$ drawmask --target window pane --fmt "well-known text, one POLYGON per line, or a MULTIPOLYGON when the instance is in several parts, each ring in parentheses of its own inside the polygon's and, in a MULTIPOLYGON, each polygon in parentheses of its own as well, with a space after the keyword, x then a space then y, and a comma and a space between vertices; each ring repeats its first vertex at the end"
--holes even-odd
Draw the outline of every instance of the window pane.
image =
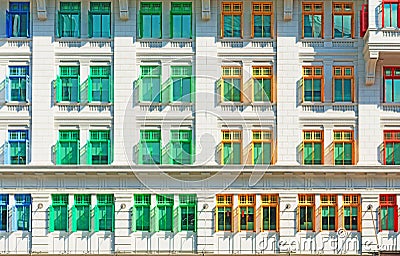
POLYGON ((254 15, 253 19, 254 25, 254 29, 253 34, 254 32, 254 37, 263 37, 263 31, 262 16, 260 15, 254 15))
POLYGON ((343 18, 343 37, 345 38, 349 38, 351 37, 352 25, 351 16, 349 15, 344 15, 343 18))
POLYGON ((312 100, 317 101, 321 101, 321 80, 319 79, 314 79, 314 99, 312 100))
POLYGON ((385 102, 394 102, 393 99, 394 98, 393 95, 393 90, 392 88, 393 84, 391 79, 386 79, 385 82, 385 102))
POLYGON ((381 213, 381 229, 384 230, 388 230, 388 208, 386 207, 382 207, 381 210, 380 215, 381 213))
POLYGON ((54 212, 54 230, 65 231, 67 230, 68 222, 68 207, 66 206, 53 206, 54 212))
POLYGON ((190 38, 191 36, 191 15, 182 15, 182 33, 181 37, 184 38, 190 38))
POLYGON ((314 143, 314 164, 322 164, 322 143, 314 143))
POLYGON ((240 164, 241 162, 241 144, 239 143, 233 143, 233 159, 232 163, 235 164, 240 164))
POLYGON ((104 37, 110 37, 110 15, 103 14, 102 17, 102 23, 101 23, 102 25, 101 30, 102 28, 102 32, 101 36, 104 37))
POLYGON ((394 230, 394 220, 398 218, 395 218, 394 213, 394 207, 388 207, 387 217, 388 223, 388 230, 394 230))
POLYGON ((232 19, 233 17, 229 15, 224 15, 224 37, 233 37, 233 28, 232 19))
POLYGON ((321 35, 322 29, 321 25, 322 21, 322 16, 320 15, 313 15, 314 19, 314 30, 313 37, 316 37, 321 38, 322 34, 321 35))
POLYGON ((304 164, 313 164, 313 143, 304 143, 303 148, 303 152, 304 164))
POLYGON ((150 207, 148 206, 136 206, 136 229, 138 230, 145 231, 149 231, 150 229, 150 207))
POLYGON ((344 164, 347 165, 351 165, 352 163, 352 144, 350 143, 344 143, 344 164))
POLYGON ((174 15, 172 16, 173 28, 173 38, 181 38, 182 36, 182 19, 181 15, 174 15))
POLYGON ((142 25, 143 29, 142 34, 143 38, 151 38, 152 32, 152 20, 151 15, 142 15, 142 19, 143 23, 142 25))
POLYGON ((92 15, 93 19, 93 25, 92 23, 93 29, 93 37, 101 37, 101 32, 102 26, 101 28, 102 22, 101 15, 92 15))
POLYGON ((339 38, 343 37, 343 16, 341 15, 334 15, 334 36, 335 38, 339 38))
POLYGON ((398 103, 399 101, 400 103, 400 79, 394 79, 393 97, 393 101, 398 103))
POLYGON ((161 16, 159 15, 152 15, 152 28, 151 26, 152 32, 152 38, 161 38, 161 16))
POLYGON ((393 164, 398 165, 400 165, 400 143, 393 143, 394 145, 393 156, 393 160, 394 160, 393 164))
POLYGON ((224 152, 223 159, 223 164, 230 164, 232 163, 231 160, 232 159, 231 154, 232 154, 231 149, 232 147, 230 143, 224 143, 223 148, 223 154, 224 152))
POLYGON ((233 37, 241 37, 241 16, 237 15, 233 16, 233 37))
POLYGON ((78 216, 76 221, 77 223, 77 230, 85 231, 89 231, 90 225, 90 210, 89 206, 76 206, 77 216, 78 216))
POLYGON ((351 102, 352 100, 352 87, 351 80, 349 79, 344 79, 344 95, 343 100, 346 102, 351 102))
POLYGON ((335 164, 342 165, 343 163, 343 156, 344 152, 343 145, 342 143, 335 143, 334 155, 335 163, 335 164))
POLYGON ((28 206, 16 206, 17 216, 17 230, 29 230, 30 216, 30 207, 28 206))
POLYGON ((263 33, 264 31, 263 36, 264 37, 271 37, 271 16, 267 15, 264 15, 263 18, 263 33))
POLYGON ((0 205, 0 230, 3 231, 7 230, 8 215, 7 206, 8 205, 0 205))
POLYGON ((305 79, 304 82, 304 100, 307 101, 312 101, 313 99, 313 95, 312 80, 309 79, 305 79))
POLYGON ((303 29, 304 33, 304 37, 312 37, 313 33, 312 35, 312 15, 304 15, 304 27, 303 29))
POLYGON ((392 3, 391 6, 392 4, 391 17, 392 15, 391 20, 391 26, 397 28, 398 26, 397 22, 398 20, 398 4, 392 3))

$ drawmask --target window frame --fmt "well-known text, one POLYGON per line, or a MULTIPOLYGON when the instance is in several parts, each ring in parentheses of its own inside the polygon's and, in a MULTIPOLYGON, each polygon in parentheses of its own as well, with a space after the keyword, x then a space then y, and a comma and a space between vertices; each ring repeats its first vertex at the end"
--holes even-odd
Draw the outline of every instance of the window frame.
POLYGON ((91 38, 111 38, 111 28, 112 30, 111 17, 112 3, 110 2, 104 2, 98 1, 96 2, 90 2, 90 6, 88 12, 88 37, 91 38), (93 33, 95 23, 93 20, 93 16, 96 15, 100 15, 100 19, 101 23, 100 24, 101 36, 94 36, 93 33), (103 19, 103 15, 108 15, 109 17, 109 28, 108 35, 104 36, 103 33, 103 25, 102 27, 103 19), (91 10, 93 9, 95 5, 99 5, 99 8, 104 8, 101 10, 91 10), (107 4, 109 9, 108 11, 104 9, 107 4))
POLYGON ((89 133, 90 133, 87 151, 88 149, 88 156, 87 163, 90 165, 110 165, 112 162, 112 148, 110 132, 109 130, 90 130, 89 133), (93 152, 94 147, 94 143, 100 143, 100 148, 102 148, 103 144, 103 143, 107 143, 107 163, 103 163, 101 159, 99 163, 94 163, 93 158, 95 156, 97 156, 104 157, 104 154, 98 155, 94 155, 93 152))
POLYGON ((302 136, 303 140, 302 141, 303 151, 302 164, 305 165, 323 165, 324 163, 324 131, 322 130, 303 130, 302 132, 302 136), (304 157, 305 152, 304 148, 306 143, 311 143, 312 145, 312 163, 308 164, 309 163, 305 163, 305 155, 304 157), (319 163, 315 163, 315 144, 320 142, 321 146, 321 157, 320 155, 321 162, 319 163), (307 134, 308 136, 309 133, 312 137, 308 138, 307 134), (319 134, 319 137, 316 135, 319 134))
POLYGON ((355 101, 355 90, 354 71, 354 67, 352 66, 333 66, 332 88, 332 99, 333 103, 354 103, 355 101), (348 79, 352 80, 351 81, 351 100, 349 101, 345 101, 344 99, 345 91, 345 87, 344 80, 348 79), (336 87, 335 83, 337 79, 342 81, 342 101, 337 101, 336 96, 336 87), (351 71, 351 75, 347 75, 347 74, 348 69, 349 70, 351 71))
POLYGON ((395 95, 396 95, 394 90, 395 88, 394 82, 395 80, 399 80, 399 85, 400 83, 400 66, 384 66, 383 69, 383 102, 386 103, 400 103, 400 89, 398 93, 399 95, 399 100, 396 101, 395 99, 395 95), (386 80, 391 80, 392 82, 392 86, 391 92, 392 92, 391 96, 393 100, 391 101, 387 101, 386 92, 387 91, 386 86, 386 80), (391 70, 391 74, 390 75, 386 75, 386 70, 390 70, 389 69, 391 70), (397 76, 396 73, 396 72, 399 72, 397 76))
POLYGON ((384 134, 383 139, 384 137, 383 144, 383 164, 386 165, 400 165, 400 160, 397 164, 394 162, 395 158, 394 149, 394 145, 398 143, 400 147, 400 130, 384 130, 384 134), (394 163, 388 163, 387 158, 387 144, 390 144, 388 143, 393 144, 393 153, 392 162, 394 163), (390 136, 390 137, 388 136, 389 134, 390 136))
POLYGON ((316 228, 316 220, 315 211, 316 213, 315 204, 315 195, 313 194, 299 194, 298 196, 297 217, 297 231, 299 232, 303 231, 310 232, 315 232, 316 228), (309 221, 307 215, 306 217, 305 215, 307 221, 306 221, 304 225, 307 225, 311 221, 312 226, 311 229, 305 228, 307 229, 302 229, 301 226, 302 226, 301 221, 301 208, 306 207, 306 216, 309 211, 310 209, 312 217, 309 221))
POLYGON ((302 80, 303 84, 302 101, 304 103, 324 103, 324 87, 325 89, 324 82, 324 67, 322 66, 303 66, 302 71, 302 80), (305 80, 311 80, 312 82, 311 98, 313 99, 309 100, 311 101, 305 100, 305 88, 306 90, 305 80), (315 97, 318 97, 314 95, 317 91, 314 90, 314 86, 315 80, 320 80, 320 100, 314 100, 315 97), (321 73, 319 74, 317 73, 318 69, 321 73), (311 73, 307 72, 311 70, 311 73))
POLYGON ((52 204, 50 206, 48 211, 49 217, 49 225, 48 223, 49 232, 60 231, 69 231, 69 208, 68 210, 69 202, 69 198, 68 194, 52 194, 51 196, 52 200, 52 204), (58 217, 62 215, 62 207, 64 207, 66 216, 64 216, 65 224, 64 222, 65 228, 58 227, 58 225, 56 225, 56 217, 58 217), (60 208, 61 213, 57 216, 56 215, 56 208, 60 208))
POLYGON ((80 161, 80 131, 78 130, 59 130, 59 138, 57 142, 57 149, 56 164, 59 165, 79 165, 80 161), (77 156, 77 163, 70 163, 72 162, 67 163, 63 163, 61 155, 61 143, 64 142, 68 143, 68 148, 71 148, 71 143, 76 143, 77 147, 76 158, 77 156), (65 134, 65 138, 64 136, 63 134, 65 134))
POLYGON ((194 95, 194 77, 192 77, 192 66, 171 66, 171 82, 172 84, 170 92, 171 93, 170 98, 172 102, 185 102, 192 103, 193 101, 194 95), (183 92, 183 79, 190 79, 190 90, 189 95, 184 95, 183 92), (176 100, 174 96, 175 84, 176 81, 180 81, 180 83, 178 86, 180 89, 180 97, 176 100), (184 99, 187 98, 189 99, 184 99))
MULTIPOLYGON (((268 38, 273 39, 274 37, 274 14, 273 3, 271 2, 254 2, 253 1, 252 6, 251 33, 251 37, 254 38, 268 38), (264 16, 270 16, 270 36, 268 37, 266 36, 256 37, 254 32, 255 28, 255 16, 262 16, 262 26, 264 23, 264 16), (261 11, 254 10, 256 5, 260 5, 261 11), (268 9, 269 7, 270 11, 265 11, 265 9, 268 9)), ((261 27, 264 28, 264 26, 261 27)), ((261 33, 264 34, 264 32, 261 33)))
POLYGON ((341 197, 343 197, 342 201, 343 215, 343 227, 345 230, 361 232, 362 213, 361 212, 361 198, 359 194, 345 194, 341 197), (352 226, 352 219, 353 215, 351 213, 351 209, 353 208, 357 208, 357 229, 353 229, 352 226), (349 228, 346 228, 346 223, 345 219, 346 217, 345 212, 345 208, 348 208, 346 207, 350 207, 350 224, 349 228), (348 197, 348 200, 345 198, 348 197))
MULTIPOLYGON (((142 1, 140 2, 139 19, 140 23, 139 28, 139 38, 144 39, 161 39, 163 35, 162 26, 163 22, 162 21, 162 1, 157 2, 147 2, 142 1), (151 36, 149 37, 145 37, 143 36, 144 30, 144 23, 143 19, 144 15, 151 15, 151 19, 154 15, 159 15, 160 22, 159 31, 160 35, 159 37, 153 36, 153 28, 152 26, 151 32, 151 36), (153 7, 156 5, 161 5, 158 7, 153 7), (144 6, 148 5, 148 7, 144 6)), ((153 23, 153 20, 150 21, 153 23)))
POLYGON ((7 88, 6 97, 6 102, 26 102, 26 103, 30 101, 30 93, 29 95, 30 85, 29 66, 16 66, 12 65, 14 66, 8 66, 8 74, 6 78, 6 90, 7 88), (19 93, 18 98, 16 100, 12 98, 13 92, 13 88, 12 84, 13 79, 18 79, 18 88, 16 89, 19 93), (23 87, 21 86, 21 82, 24 78, 25 80, 25 95, 23 95, 23 87), (15 72, 13 71, 15 68, 15 72))
MULTIPOLYGON (((179 196, 179 221, 179 230, 177 231, 189 231, 196 232, 197 230, 197 224, 198 220, 197 215, 197 195, 195 194, 182 194, 180 195, 179 196), (190 227, 189 222, 185 225, 183 225, 185 218, 183 218, 183 210, 185 207, 187 211, 187 215, 189 215, 189 209, 195 210, 194 211, 194 220, 193 229, 188 228, 190 227), (185 228, 183 227, 188 226, 185 228)), ((187 222, 190 221, 188 218, 187 222)))
POLYGON ((75 194, 74 197, 74 204, 71 209, 72 213, 72 232, 81 231, 91 231, 92 226, 91 224, 92 222, 91 217, 92 213, 91 208, 91 203, 92 203, 90 194, 75 194), (78 226, 78 222, 80 218, 82 218, 83 214, 87 215, 87 224, 86 222, 87 227, 83 228, 78 226), (78 211, 82 211, 88 211, 83 213, 79 216, 78 217, 78 211), (78 207, 82 207, 82 209, 80 210, 78 208, 78 207))
POLYGON ((154 130, 140 130, 140 143, 139 156, 140 156, 139 160, 139 164, 161 164, 162 162, 162 149, 161 130, 157 130, 153 129, 154 130), (144 153, 147 152, 147 147, 144 148, 144 144, 148 143, 149 142, 159 143, 159 157, 158 162, 154 161, 154 159, 148 151, 148 155, 152 158, 151 162, 144 161, 143 158, 145 156, 144 153), (148 139, 144 138, 148 135, 145 134, 148 133, 149 138, 148 139), (158 135, 158 139, 154 136, 158 135))
POLYGON ((5 232, 9 231, 9 194, 0 194, 0 232, 5 232))
POLYGON ((29 131, 27 130, 8 130, 7 135, 7 140, 5 144, 5 150, 4 154, 5 160, 5 164, 18 165, 28 165, 30 161, 29 154, 30 156, 29 148, 30 150, 29 135, 29 131), (12 152, 12 144, 16 144, 18 145, 18 155, 16 155, 17 159, 18 159, 16 163, 12 161, 13 157, 12 152), (20 153, 23 146, 21 148, 21 144, 25 144, 25 156, 19 154, 20 153), (17 135, 14 138, 13 134, 17 135))
POLYGON ((115 224, 115 214, 114 195, 112 194, 97 194, 96 196, 97 202, 96 206, 94 208, 94 232, 103 231, 114 232, 115 224), (112 212, 110 217, 108 213, 112 212), (101 225, 102 222, 104 222, 104 225, 101 225), (111 222, 111 226, 109 226, 110 224, 111 222), (101 212, 104 211, 106 212, 101 212))
POLYGON ((400 1, 398 0, 382 0, 380 8, 381 8, 382 16, 382 28, 400 28, 400 1), (397 25, 396 27, 392 26, 385 27, 385 11, 384 5, 386 4, 390 4, 390 21, 391 25, 393 24, 392 15, 392 4, 397 4, 397 25))
POLYGON ((111 66, 106 65, 108 66, 90 66, 90 74, 88 78, 88 102, 90 103, 95 102, 108 103, 112 103, 113 101, 113 85, 111 73, 111 66), (100 94, 101 92, 100 100, 93 100, 93 94, 94 92, 93 79, 101 79, 100 88, 101 86, 100 94), (102 83, 103 79, 108 79, 108 91, 107 100, 105 101, 103 100, 103 96, 104 90, 102 86, 103 85, 102 83))
POLYGON ((240 130, 223 130, 221 131, 222 135, 222 139, 221 142, 222 146, 221 151, 221 164, 223 165, 242 164, 242 156, 243 154, 242 149, 243 151, 242 144, 242 131, 240 130), (233 147, 235 143, 239 143, 240 147, 240 156, 239 163, 236 163, 233 158, 234 158, 234 152, 233 154, 234 147, 233 147), (231 144, 231 152, 229 157, 230 159, 229 163, 225 163, 224 158, 225 149, 224 148, 225 144, 231 144), (235 137, 237 133, 239 138, 235 138, 235 137), (227 133, 228 137, 224 137, 227 133))
POLYGON ((239 216, 238 214, 239 231, 254 232, 256 231, 256 210, 255 206, 256 202, 256 196, 252 194, 239 194, 238 197, 238 204, 239 216), (253 215, 253 221, 249 220, 251 215, 253 215), (252 222, 253 224, 253 228, 248 224, 252 222), (252 214, 249 212, 252 208, 252 214), (242 228, 242 225, 245 225, 245 228, 242 228), (243 223, 242 220, 246 224, 241 224, 243 223))
POLYGON ((321 194, 320 197, 320 205, 319 209, 320 213, 320 227, 321 231, 328 231, 332 232, 335 231, 335 233, 338 229, 338 202, 337 198, 338 199, 337 195, 333 194, 321 194), (324 217, 323 215, 324 207, 328 207, 328 214, 327 218, 328 224, 328 229, 324 229, 324 225, 323 223, 324 217), (330 229, 330 220, 332 217, 330 214, 330 209, 333 208, 334 210, 334 217, 333 215, 334 221, 334 229, 330 229))
POLYGON ((189 165, 193 163, 193 135, 192 130, 175 130, 175 129, 170 131, 171 155, 170 159, 170 163, 176 165, 189 165), (175 158, 175 151, 174 143, 180 143, 181 156, 183 154, 189 154, 190 156, 189 162, 185 162, 181 159, 180 164, 175 158), (183 148, 183 143, 189 143, 189 152, 185 152, 183 148))
POLYGON ((57 26, 57 37, 62 38, 79 38, 81 37, 82 23, 81 18, 82 20, 82 14, 81 16, 82 9, 81 2, 76 2, 70 1, 72 2, 60 2, 59 7, 57 18, 58 25, 57 26), (70 32, 73 33, 76 31, 64 31, 64 26, 61 17, 61 15, 68 15, 72 23, 73 20, 72 15, 79 15, 77 36, 73 35, 63 35, 68 33, 70 32), (68 3, 70 9, 68 10, 61 10, 63 9, 63 5, 67 6, 68 3), (74 10, 73 4, 74 5, 79 5, 79 10, 74 10))
MULTIPOLYGON (((30 38, 31 27, 30 6, 30 2, 19 2, 14 0, 9 2, 9 8, 6 12, 6 36, 9 38, 30 38), (13 15, 26 15, 26 36, 20 36, 21 32, 19 31, 19 35, 15 36, 13 34, 13 23, 12 21, 13 15), (12 10, 12 5, 16 5, 17 6, 17 10, 12 10), (24 6, 28 6, 28 10, 23 10, 24 6)), ((20 22, 20 27, 18 30, 21 30, 22 22, 20 22)))
POLYGON ((354 131, 352 130, 334 130, 333 133, 333 146, 334 150, 333 159, 333 164, 336 165, 354 165, 355 163, 355 144, 354 131), (344 150, 344 145, 350 143, 351 143, 352 153, 352 159, 351 164, 345 164, 344 161, 345 161, 344 156, 345 155, 344 150), (336 144, 343 144, 343 157, 342 159, 343 163, 341 164, 336 164, 335 159, 336 144), (340 139, 336 139, 335 135, 337 134, 335 133, 339 133, 341 134, 340 139), (347 133, 351 134, 351 138, 346 138, 345 134, 347 133))
POLYGON ((273 80, 273 73, 272 66, 253 66, 252 69, 252 83, 253 87, 252 92, 252 101, 255 102, 267 102, 274 103, 275 101, 274 85, 273 80), (260 101, 256 100, 255 92, 256 84, 260 84, 255 82, 261 78, 262 79, 263 82, 262 89, 265 93, 265 97, 267 97, 267 101, 264 97, 264 94, 263 92, 262 94, 262 100, 260 101), (269 80, 270 85, 269 92, 270 96, 268 98, 268 92, 265 92, 264 86, 264 80, 269 80))
POLYGON ((215 226, 216 232, 222 231, 225 232, 232 232, 233 230, 233 223, 234 217, 232 216, 233 214, 233 195, 217 194, 216 197, 215 218, 215 226), (219 221, 220 221, 218 216, 219 214, 219 209, 220 209, 224 210, 220 212, 222 212, 224 217, 223 222, 223 229, 219 229, 219 221), (227 223, 226 218, 227 220, 227 216, 231 218, 230 219, 229 223, 227 223), (226 228, 227 224, 230 225, 230 229, 226 228), (230 208, 230 213, 229 211, 230 208))
POLYGON ((220 21, 221 27, 221 38, 243 38, 243 3, 241 2, 222 2, 221 5, 221 23, 220 21), (232 36, 229 37, 225 35, 225 19, 224 21, 225 16, 231 16, 232 18, 232 22, 231 26, 232 36), (235 30, 234 23, 233 25, 234 21, 233 17, 236 16, 240 16, 240 36, 234 36, 235 30), (240 10, 239 11, 235 11, 235 5, 240 6, 240 10), (225 6, 229 6, 229 11, 225 11, 224 8, 225 6))
POLYGON ((385 231, 392 231, 397 232, 398 230, 398 214, 397 195, 395 194, 380 194, 379 197, 379 232, 385 231), (388 211, 389 207, 393 207, 393 213, 394 217, 393 222, 393 229, 389 229, 389 223, 390 219, 386 217, 386 227, 388 228, 383 228, 382 220, 383 216, 382 212, 382 208, 387 208, 388 211))
POLYGON ((136 85, 139 86, 139 101, 142 102, 150 102, 154 104, 161 103, 162 101, 162 81, 161 83, 162 73, 161 66, 159 65, 143 65, 145 66, 140 66, 140 70, 139 83, 136 85), (151 79, 151 97, 153 97, 149 100, 144 100, 144 94, 143 92, 144 88, 143 80, 145 79, 147 78, 151 79), (158 77, 159 83, 155 86, 158 86, 158 91, 153 90, 154 84, 152 79, 157 79, 158 77), (158 98, 158 101, 154 101, 158 98))
POLYGON ((150 232, 151 228, 151 195, 149 194, 135 194, 134 197, 134 205, 132 209, 132 228, 133 232, 150 232), (140 215, 142 216, 141 221, 142 225, 138 225, 138 212, 137 208, 141 207, 142 211, 145 207, 148 208, 148 216, 140 215), (148 227, 145 227, 144 222, 145 224, 145 218, 147 217, 148 227))
POLYGON ((193 26, 193 19, 192 2, 186 2, 182 1, 184 2, 171 2, 170 17, 170 35, 171 39, 192 39, 193 33, 192 34, 193 26), (190 15, 190 33, 189 37, 184 37, 182 36, 183 24, 183 15, 190 15), (180 31, 181 36, 179 37, 174 37, 174 20, 173 16, 176 15, 180 15, 181 17, 181 21, 180 19, 181 25, 181 33, 180 31), (191 4, 190 5, 190 11, 186 11, 184 5, 188 4, 187 5, 191 4), (174 5, 178 6, 179 4, 179 10, 174 9, 174 5))
MULTIPOLYGON (((332 5, 332 37, 333 39, 337 38, 344 39, 347 37, 335 37, 334 24, 334 19, 335 15, 339 15, 342 16, 342 29, 343 27, 343 16, 351 16, 351 35, 349 38, 349 39, 353 39, 355 36, 354 30, 355 25, 354 18, 354 6, 353 2, 333 2, 332 5), (341 5, 341 10, 339 11, 336 10, 335 5, 341 5), (346 11, 346 5, 350 5, 351 7, 351 11, 346 11)), ((343 31, 342 34, 344 33, 343 31)))
MULTIPOLYGON (((311 38, 318 39, 324 39, 324 2, 302 2, 302 39, 306 39, 308 38, 313 39, 311 38), (314 15, 321 15, 321 36, 319 37, 315 37, 313 36, 309 37, 305 37, 305 31, 304 33, 305 23, 305 15, 311 15, 314 17, 314 15), (312 10, 310 11, 305 11, 305 6, 307 5, 311 5, 312 10), (316 5, 321 5, 321 11, 314 11, 316 5)), ((314 32, 314 26, 312 25, 311 30, 312 28, 312 35, 314 32)), ((314 24, 314 19, 313 20, 313 24, 314 24)))
POLYGON ((156 220, 158 223, 158 231, 173 232, 174 230, 174 196, 171 194, 157 194, 156 197, 157 205, 158 219, 156 220), (164 220, 161 219, 165 216, 160 216, 160 212, 161 208, 165 208, 166 214, 164 220), (171 212, 170 220, 168 221, 167 216, 167 212, 169 208, 171 212), (165 225, 166 226, 162 227, 162 221, 164 221, 165 225), (170 228, 168 227, 168 223, 170 223, 170 228))
POLYGON ((223 66, 222 68, 221 85, 221 102, 225 102, 242 103, 243 101, 243 73, 242 66, 223 66), (234 83, 227 82, 224 80, 229 80, 227 79, 231 80, 235 79, 240 81, 239 96, 239 100, 235 100, 235 90, 236 88, 234 83), (225 82, 227 83, 231 91, 229 98, 225 98, 225 82))
MULTIPOLYGON (((260 206, 261 212, 261 224, 262 222, 261 228, 261 232, 268 231, 272 231, 279 232, 279 221, 280 217, 279 204, 279 194, 262 194, 261 197, 261 208, 260 206), (268 224, 269 228, 265 228, 264 212, 264 208, 275 208, 275 229, 271 229, 271 222, 269 219, 268 224)), ((271 214, 269 210, 269 212, 269 217, 271 214)), ((272 218, 267 218, 270 219, 272 218)))
POLYGON ((274 147, 273 134, 272 130, 252 130, 252 164, 255 165, 271 164, 273 163, 274 151, 274 147), (255 160, 255 144, 261 144, 262 150, 262 163, 256 163, 255 160), (269 143, 270 145, 270 152, 269 161, 266 162, 264 158, 264 154, 263 149, 264 143, 269 143), (258 132, 259 134, 259 138, 254 137, 258 132))
POLYGON ((31 205, 32 203, 32 199, 30 194, 14 194, 15 204, 13 208, 13 231, 31 231, 32 223, 32 209, 31 205), (22 214, 23 219, 21 220, 18 217, 18 213, 19 209, 24 212, 22 214), (20 226, 21 221, 24 227, 20 227, 20 226), (24 211, 29 211, 29 214, 25 214, 27 213, 24 211), (26 216, 28 219, 27 221, 25 218, 26 216), (20 200, 16 199, 20 197, 20 200))
POLYGON ((59 75, 57 76, 56 91, 56 103, 63 103, 76 104, 80 102, 80 91, 81 87, 80 82, 80 66, 59 66, 59 75), (73 99, 73 91, 74 86, 71 82, 70 79, 76 79, 77 81, 76 90, 77 92, 76 99, 73 99), (69 95, 69 99, 65 100, 64 99, 64 90, 66 90, 70 96, 69 95), (67 79, 67 82, 63 82, 65 81, 62 79, 67 79))

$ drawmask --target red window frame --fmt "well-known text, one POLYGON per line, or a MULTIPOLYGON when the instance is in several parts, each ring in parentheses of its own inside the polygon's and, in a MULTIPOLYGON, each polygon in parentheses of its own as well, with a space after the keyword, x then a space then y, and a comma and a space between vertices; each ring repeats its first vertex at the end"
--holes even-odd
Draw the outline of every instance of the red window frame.
POLYGON ((365 34, 368 29, 368 22, 369 24, 368 17, 368 4, 362 4, 362 7, 360 11, 360 37, 364 37, 365 34))
POLYGON ((400 130, 385 130, 384 133, 384 139, 383 144, 384 142, 383 153, 383 162, 385 166, 386 164, 386 148, 387 148, 386 144, 389 143, 400 143, 400 130))
POLYGON ((382 10, 382 28, 386 27, 384 25, 385 16, 384 9, 384 4, 398 4, 397 9, 397 27, 400 27, 400 0, 382 0, 381 6, 382 10))
MULTIPOLYGON (((384 207, 394 207, 394 230, 392 231, 397 232, 398 230, 398 212, 397 199, 397 195, 395 194, 382 194, 380 195, 379 196, 379 211, 381 211, 381 208, 384 207)), ((379 231, 381 232, 382 230, 381 217, 379 217, 379 231)), ((389 224, 385 225, 388 226, 388 225, 389 224)))
MULTIPOLYGON (((390 79, 392 80, 396 79, 400 79, 400 75, 396 75, 395 73, 397 69, 398 71, 400 68, 399 66, 384 66, 383 69, 383 96, 384 94, 383 102, 387 102, 386 97, 386 88, 385 83, 386 79, 390 79), (389 69, 391 70, 391 74, 387 76, 385 71, 388 70, 389 69)), ((393 89, 392 90, 392 98, 394 99, 393 89)), ((392 103, 396 103, 395 102, 393 99, 392 103)))

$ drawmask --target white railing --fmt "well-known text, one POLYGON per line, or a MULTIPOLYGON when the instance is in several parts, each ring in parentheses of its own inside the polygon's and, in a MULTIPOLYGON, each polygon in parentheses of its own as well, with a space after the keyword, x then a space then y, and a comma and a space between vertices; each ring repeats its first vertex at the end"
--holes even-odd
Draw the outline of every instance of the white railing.
POLYGON ((224 38, 225 39, 221 39, 218 45, 221 48, 247 48, 273 48, 274 44, 274 43, 273 39, 267 39, 263 40, 257 39, 228 39, 224 38))
POLYGON ((380 106, 381 110, 385 112, 400 112, 400 103, 382 103, 380 106))
POLYGON ((275 112, 276 110, 276 105, 268 102, 269 103, 261 104, 255 103, 251 104, 252 110, 252 111, 257 112, 268 112, 272 111, 275 112))
POLYGON ((30 47, 31 45, 31 39, 29 38, 8 38, 7 41, 7 45, 10 47, 15 48, 19 48, 30 47))
POLYGON ((138 39, 140 48, 192 48, 193 46, 193 40, 191 39, 138 39))
POLYGON ((315 48, 320 48, 324 47, 324 43, 323 39, 311 39, 307 40, 303 40, 301 41, 303 49, 304 48, 310 48, 308 47, 315 48))
POLYGON ((30 104, 28 103, 6 103, 7 109, 8 111, 13 112, 29 112, 30 110, 30 104))
POLYGON ((320 104, 302 104, 301 107, 302 107, 302 111, 307 112, 324 112, 324 105, 320 104))
POLYGON ((396 38, 400 37, 400 30, 398 29, 384 29, 380 30, 382 31, 382 36, 385 37, 396 38))
POLYGON ((235 112, 239 112, 243 111, 244 108, 243 103, 233 103, 235 102, 230 103, 222 102, 224 103, 220 103, 220 106, 222 111, 235 112))
POLYGON ((169 106, 171 111, 179 112, 192 111, 193 111, 193 104, 189 102, 183 102, 181 103, 170 103, 169 106))
POLYGON ((159 103, 139 103, 139 106, 141 111, 150 112, 161 112, 163 108, 163 106, 159 103))
POLYGON ((94 38, 76 39, 62 38, 58 38, 60 39, 56 39, 59 48, 79 48, 83 47, 88 48, 111 48, 112 44, 112 39, 106 38, 94 38))
POLYGON ((330 106, 332 106, 332 111, 346 112, 347 111, 357 111, 357 104, 355 103, 334 103, 330 106))
POLYGON ((55 106, 57 106, 59 112, 78 112, 80 111, 80 107, 81 107, 78 103, 74 104, 61 104, 59 103, 55 106))
POLYGON ((355 41, 351 39, 346 39, 348 40, 333 40, 332 43, 332 47, 335 48, 351 48, 355 47, 355 41))
POLYGON ((88 107, 89 111, 94 112, 110 112, 111 110, 111 104, 90 104, 89 102, 88 107))
POLYGON ((313 103, 315 104, 309 103, 301 103, 302 111, 307 112, 324 112, 328 111, 341 112, 356 112, 358 108, 356 103, 313 103))

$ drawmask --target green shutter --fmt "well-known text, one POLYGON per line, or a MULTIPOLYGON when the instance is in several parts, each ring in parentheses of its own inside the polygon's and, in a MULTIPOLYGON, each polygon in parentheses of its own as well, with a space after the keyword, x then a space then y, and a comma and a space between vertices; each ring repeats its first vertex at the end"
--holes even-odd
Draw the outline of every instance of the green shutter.
POLYGON ((76 232, 77 230, 77 210, 75 206, 73 206, 71 207, 72 219, 72 226, 71 230, 72 232, 76 232))
POLYGON ((92 76, 89 76, 88 79, 88 85, 87 96, 88 102, 92 102, 92 91, 93 85, 92 80, 92 76))
POLYGON ((100 216, 99 216, 100 214, 99 207, 96 205, 93 210, 94 212, 94 223, 93 228, 94 226, 94 232, 98 232, 99 230, 99 226, 100 216))
POLYGON ((60 76, 57 76, 56 81, 56 102, 61 102, 62 100, 62 82, 60 76))
POLYGON ((93 13, 90 11, 88 11, 88 37, 91 38, 93 37, 93 13))
POLYGON ((92 145, 91 141, 88 141, 87 145, 86 143, 86 147, 87 163, 88 165, 92 165, 92 145))
POLYGON ((136 212, 136 206, 133 206, 131 210, 131 218, 132 228, 132 232, 136 232, 137 231, 136 226, 136 220, 137 222, 136 217, 137 219, 136 212))
POLYGON ((62 16, 59 10, 58 12, 57 28, 56 31, 57 37, 59 38, 61 37, 62 25, 62 16))
POLYGON ((51 205, 48 209, 48 226, 49 232, 54 232, 54 209, 51 205))
POLYGON ((112 76, 110 74, 109 79, 109 102, 112 103, 114 102, 114 84, 112 76))
POLYGON ((153 232, 158 232, 159 230, 159 214, 158 207, 154 207, 151 211, 150 217, 151 219, 151 226, 150 230, 153 232))

